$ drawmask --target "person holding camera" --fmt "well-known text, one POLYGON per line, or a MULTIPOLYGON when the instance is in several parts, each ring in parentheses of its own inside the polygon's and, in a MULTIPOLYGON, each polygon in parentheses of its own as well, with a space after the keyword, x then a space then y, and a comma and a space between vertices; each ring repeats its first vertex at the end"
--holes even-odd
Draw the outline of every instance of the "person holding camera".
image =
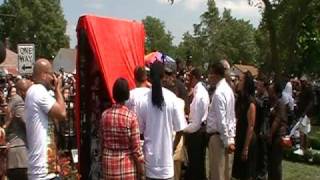
POLYGON ((33 77, 34 84, 28 89, 25 100, 25 108, 26 128, 28 151, 28 175, 30 180, 55 179, 60 179, 58 175, 57 150, 54 138, 54 120, 64 120, 66 117, 66 109, 64 99, 62 93, 62 82, 61 77, 58 77, 54 74, 51 63, 45 59, 40 59, 35 62, 33 73, 33 77), (50 95, 49 90, 53 90, 54 92, 55 98, 50 95))

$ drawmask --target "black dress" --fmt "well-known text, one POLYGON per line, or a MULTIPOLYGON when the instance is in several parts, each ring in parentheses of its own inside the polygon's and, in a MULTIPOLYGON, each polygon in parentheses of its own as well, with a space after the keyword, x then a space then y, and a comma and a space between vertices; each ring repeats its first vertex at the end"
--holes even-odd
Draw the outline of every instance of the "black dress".
POLYGON ((253 133, 251 141, 249 146, 248 153, 248 157, 247 161, 243 161, 241 157, 242 157, 242 151, 245 143, 248 125, 248 121, 247 114, 249 109, 250 103, 255 103, 254 99, 252 97, 250 101, 245 102, 239 99, 237 100, 236 109, 237 118, 236 131, 235 143, 236 149, 234 155, 234 160, 232 174, 233 177, 239 179, 249 179, 252 178, 253 180, 256 174, 256 136, 254 132, 253 133))

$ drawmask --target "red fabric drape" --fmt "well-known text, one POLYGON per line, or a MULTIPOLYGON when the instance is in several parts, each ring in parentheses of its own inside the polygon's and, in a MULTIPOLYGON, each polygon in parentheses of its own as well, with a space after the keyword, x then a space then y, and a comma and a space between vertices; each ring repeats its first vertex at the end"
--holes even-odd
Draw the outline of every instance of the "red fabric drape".
MULTIPOLYGON (((117 78, 122 77, 128 80, 130 88, 135 88, 134 73, 135 66, 144 66, 144 49, 145 33, 143 25, 141 22, 94 16, 88 15, 79 18, 77 29, 78 34, 83 29, 86 33, 89 44, 92 51, 94 60, 101 71, 108 95, 112 98, 112 91, 113 85, 117 78)), ((81 81, 79 69, 79 58, 80 53, 78 47, 77 58, 77 73, 76 77, 77 83, 77 90, 75 106, 75 121, 77 136, 77 143, 80 157, 81 156, 80 147, 81 130, 80 123, 80 81, 81 81)))
POLYGON ((138 65, 144 66, 144 48, 145 34, 143 25, 141 22, 102 17, 90 16, 82 16, 79 20, 77 29, 83 28, 87 33, 88 39, 96 61, 103 74, 103 78, 107 87, 109 95, 112 95, 112 90, 113 84, 118 77, 123 77, 129 81, 130 88, 135 87, 133 72, 135 67, 138 65))

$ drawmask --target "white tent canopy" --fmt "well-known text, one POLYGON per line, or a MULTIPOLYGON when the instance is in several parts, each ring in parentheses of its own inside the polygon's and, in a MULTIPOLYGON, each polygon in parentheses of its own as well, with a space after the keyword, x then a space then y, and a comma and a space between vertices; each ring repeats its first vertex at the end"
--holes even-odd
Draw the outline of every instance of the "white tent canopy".
POLYGON ((61 48, 58 53, 53 62, 53 67, 55 72, 57 72, 62 68, 63 68, 65 72, 72 73, 76 73, 76 49, 73 49, 61 48))

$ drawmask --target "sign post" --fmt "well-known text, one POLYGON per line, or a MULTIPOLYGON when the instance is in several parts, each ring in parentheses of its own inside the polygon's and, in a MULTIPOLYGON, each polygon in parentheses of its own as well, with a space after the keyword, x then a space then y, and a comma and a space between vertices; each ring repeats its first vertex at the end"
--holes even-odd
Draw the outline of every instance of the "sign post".
POLYGON ((20 74, 23 75, 29 75, 33 73, 33 68, 35 61, 35 48, 34 44, 18 44, 18 69, 20 74))

